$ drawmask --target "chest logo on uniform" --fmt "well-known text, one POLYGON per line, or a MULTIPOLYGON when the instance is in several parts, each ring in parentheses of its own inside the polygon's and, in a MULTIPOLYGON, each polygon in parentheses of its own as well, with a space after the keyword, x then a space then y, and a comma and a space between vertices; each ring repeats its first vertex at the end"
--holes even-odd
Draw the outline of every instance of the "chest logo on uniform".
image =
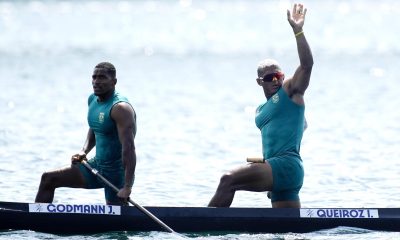
POLYGON ((276 94, 272 96, 272 102, 274 103, 278 103, 279 101, 279 96, 280 95, 276 94))
POLYGON ((104 123, 104 115, 105 117, 104 112, 100 112, 98 118, 99 123, 104 123))

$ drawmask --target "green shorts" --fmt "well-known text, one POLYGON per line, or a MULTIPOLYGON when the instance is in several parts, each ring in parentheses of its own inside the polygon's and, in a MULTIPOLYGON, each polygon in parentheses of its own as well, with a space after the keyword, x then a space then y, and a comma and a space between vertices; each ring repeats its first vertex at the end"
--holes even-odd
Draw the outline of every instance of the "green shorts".
POLYGON ((267 160, 270 165, 272 169, 273 181, 273 188, 271 192, 271 202, 280 201, 299 201, 299 192, 303 184, 304 174, 303 166, 302 161, 299 156, 289 155, 282 155, 284 156, 279 156, 268 159, 267 160))
MULTIPOLYGON (((86 189, 95 189, 104 188, 105 198, 108 204, 121 205, 121 201, 116 192, 110 187, 105 184, 101 179, 96 176, 87 168, 83 164, 79 164, 79 169, 84 176, 86 184, 86 189)), ((106 169, 102 169, 97 163, 95 157, 87 161, 90 166, 98 171, 98 173, 108 180, 110 182, 120 190, 124 185, 125 179, 125 174, 123 169, 112 170, 106 169)))

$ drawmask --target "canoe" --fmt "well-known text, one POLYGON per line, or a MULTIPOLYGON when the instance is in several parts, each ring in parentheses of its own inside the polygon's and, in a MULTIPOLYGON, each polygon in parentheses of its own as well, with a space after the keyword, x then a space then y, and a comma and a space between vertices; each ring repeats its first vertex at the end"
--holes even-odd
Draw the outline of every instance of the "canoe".
MULTIPOLYGON (((360 228, 379 231, 393 231, 400 232, 400 208, 303 208, 299 209, 245 208, 169 207, 159 207, 149 206, 145 208, 177 232, 183 233, 198 232, 237 232, 260 233, 305 233, 342 226, 360 228)), ((75 234, 98 233, 112 231, 164 231, 161 227, 151 219, 136 208, 129 206, 117 206, 93 204, 44 204, 16 202, 0 202, 0 231, 15 230, 29 230, 41 232, 63 234, 75 234)))

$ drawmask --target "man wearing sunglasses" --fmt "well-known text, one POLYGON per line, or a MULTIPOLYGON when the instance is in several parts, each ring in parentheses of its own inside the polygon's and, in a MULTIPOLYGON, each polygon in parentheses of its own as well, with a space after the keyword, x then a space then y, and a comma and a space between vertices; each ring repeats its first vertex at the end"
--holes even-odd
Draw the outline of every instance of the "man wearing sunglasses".
POLYGON ((295 36, 300 61, 300 65, 296 70, 293 76, 284 80, 285 76, 277 62, 271 59, 267 59, 261 62, 257 70, 258 75, 257 84, 262 87, 267 101, 257 108, 255 121, 257 126, 261 131, 263 151, 263 158, 258 162, 251 163, 233 170, 222 176, 217 191, 209 203, 209 207, 230 207, 236 191, 241 190, 258 192, 269 191, 273 208, 301 208, 299 193, 303 183, 304 174, 302 162, 299 152, 303 131, 306 125, 304 115, 305 104, 303 96, 309 84, 313 63, 312 53, 304 35, 303 28, 306 11, 302 4, 295 4, 292 11, 287 10, 287 18, 295 36))

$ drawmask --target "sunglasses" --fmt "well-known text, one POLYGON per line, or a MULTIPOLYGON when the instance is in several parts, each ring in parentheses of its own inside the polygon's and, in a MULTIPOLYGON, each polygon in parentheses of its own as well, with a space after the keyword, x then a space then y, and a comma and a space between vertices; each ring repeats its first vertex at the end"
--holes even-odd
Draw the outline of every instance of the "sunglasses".
POLYGON ((275 78, 276 80, 280 80, 284 79, 284 74, 281 72, 276 72, 274 73, 268 74, 266 75, 262 78, 260 79, 264 82, 272 82, 275 78))

